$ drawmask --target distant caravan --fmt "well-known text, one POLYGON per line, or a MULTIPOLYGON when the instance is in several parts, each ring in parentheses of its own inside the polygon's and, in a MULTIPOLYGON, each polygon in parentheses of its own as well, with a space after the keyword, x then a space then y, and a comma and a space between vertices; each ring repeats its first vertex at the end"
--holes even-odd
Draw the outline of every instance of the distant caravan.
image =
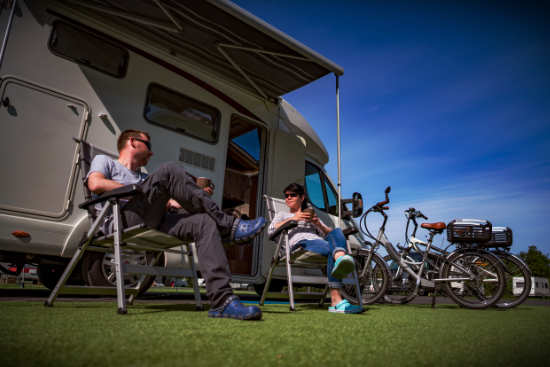
MULTIPOLYGON (((339 221, 338 194, 323 167, 330 160, 325 146, 308 122, 281 96, 331 73, 341 76, 343 71, 339 66, 228 1, 192 1, 162 2, 139 0, 110 2, 91 0, 17 0, 0 9, 0 35, 3 41, 0 53, 0 143, 2 180, 0 187, 0 262, 37 264, 40 281, 51 288, 90 227, 87 212, 77 207, 84 200, 79 162, 79 139, 116 156, 116 139, 121 131, 132 128, 150 132, 155 152, 147 169, 154 170, 165 161, 180 161, 193 176, 209 178, 215 185, 214 199, 223 209, 251 218, 265 214, 263 195, 281 198, 284 187, 292 181, 304 184, 319 217, 326 223, 346 229, 355 226, 349 212, 342 213, 343 219, 339 221)), ((275 245, 264 235, 251 246, 229 248, 227 252, 234 282, 263 285, 275 245)), ((114 269, 110 254, 104 252, 98 263, 97 252, 93 258, 85 256, 71 280, 73 284, 94 286, 114 283, 114 269)), ((166 252, 162 258, 166 267, 187 267, 181 256, 166 252)), ((352 248, 360 247, 360 237, 350 237, 352 248)), ((285 279, 285 272, 278 268, 273 278, 285 279)))

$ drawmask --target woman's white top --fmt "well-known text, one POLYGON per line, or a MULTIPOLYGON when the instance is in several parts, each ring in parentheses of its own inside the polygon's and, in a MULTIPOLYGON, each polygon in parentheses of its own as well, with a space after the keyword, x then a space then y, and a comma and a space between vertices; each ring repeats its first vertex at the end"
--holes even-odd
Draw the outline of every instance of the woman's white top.
MULTIPOLYGON (((294 249, 297 243, 303 240, 323 239, 324 233, 313 224, 314 223, 303 221, 298 221, 298 226, 293 228, 289 230, 289 243, 290 249, 294 249)), ((277 212, 275 216, 271 222, 268 231, 269 236, 276 231, 276 224, 290 218, 294 216, 294 213, 282 212, 277 212)))

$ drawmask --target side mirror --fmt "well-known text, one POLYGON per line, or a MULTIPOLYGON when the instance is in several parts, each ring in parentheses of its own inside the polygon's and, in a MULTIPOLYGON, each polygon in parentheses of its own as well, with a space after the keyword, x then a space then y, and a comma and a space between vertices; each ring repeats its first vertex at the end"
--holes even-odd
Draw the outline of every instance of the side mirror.
POLYGON ((351 199, 342 199, 342 217, 348 219, 359 217, 363 212, 363 201, 362 196, 359 192, 354 192, 351 199), (345 204, 349 203, 353 204, 352 205, 352 210, 350 211, 345 209, 345 204))

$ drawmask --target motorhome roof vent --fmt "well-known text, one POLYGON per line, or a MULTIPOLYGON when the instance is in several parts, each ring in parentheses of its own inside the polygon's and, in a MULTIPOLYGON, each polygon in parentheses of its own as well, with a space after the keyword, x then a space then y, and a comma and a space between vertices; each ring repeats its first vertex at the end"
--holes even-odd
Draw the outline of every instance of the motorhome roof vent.
POLYGON ((179 160, 185 163, 187 163, 195 166, 214 171, 215 162, 215 158, 204 155, 200 153, 189 150, 188 149, 180 148, 180 155, 179 160))

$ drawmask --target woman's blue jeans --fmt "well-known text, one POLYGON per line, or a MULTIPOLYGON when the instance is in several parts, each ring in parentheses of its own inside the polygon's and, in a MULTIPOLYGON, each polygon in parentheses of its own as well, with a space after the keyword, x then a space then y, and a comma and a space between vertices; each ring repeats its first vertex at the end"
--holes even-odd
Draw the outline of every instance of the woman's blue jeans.
POLYGON ((343 284, 341 280, 332 277, 331 273, 334 267, 335 260, 334 259, 334 254, 339 251, 347 253, 345 236, 340 228, 337 228, 328 233, 325 239, 303 240, 297 243, 297 245, 308 251, 316 253, 321 255, 327 257, 327 266, 328 284, 329 288, 341 288, 343 284))

